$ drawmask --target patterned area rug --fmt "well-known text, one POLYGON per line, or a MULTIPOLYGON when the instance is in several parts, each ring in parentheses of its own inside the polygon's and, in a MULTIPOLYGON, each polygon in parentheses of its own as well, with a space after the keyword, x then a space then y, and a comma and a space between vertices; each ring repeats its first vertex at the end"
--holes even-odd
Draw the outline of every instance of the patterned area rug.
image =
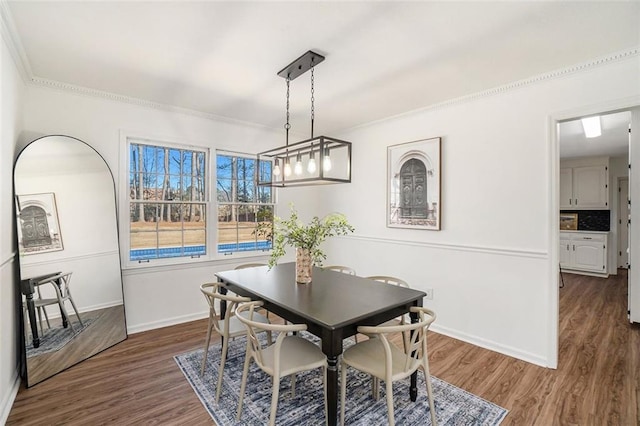
POLYGON ((72 317, 74 329, 73 332, 70 327, 64 328, 61 323, 49 329, 45 328, 44 334, 40 336, 40 344, 38 348, 34 348, 30 333, 28 339, 28 344, 26 348, 27 359, 28 358, 59 350, 67 344, 89 326, 93 322, 94 318, 87 318, 83 320, 83 324, 82 327, 75 317, 72 317))
MULTIPOLYGON (((223 386, 219 403, 215 405, 215 395, 221 348, 220 344, 210 346, 204 378, 199 374, 203 357, 203 349, 175 356, 175 360, 210 415, 219 426, 240 425, 263 425, 268 423, 271 399, 271 377, 264 373, 252 362, 248 378, 241 422, 235 420, 239 396, 246 345, 244 337, 230 341, 229 354, 224 371, 223 386)), ((436 413, 439 425, 499 425, 507 414, 507 410, 432 376, 436 413)), ((307 426, 325 424, 321 368, 297 375, 295 398, 290 397, 290 378, 281 379, 276 425, 297 426, 307 426)), ((349 368, 348 372, 345 417, 345 425, 388 425, 384 381, 380 386, 380 399, 374 402, 371 393, 370 376, 349 368)), ((409 379, 393 383, 396 425, 431 425, 424 375, 418 372, 418 400, 412 403, 408 397, 409 379)), ((318 338, 303 332, 304 337, 317 342, 318 338)), ((344 346, 348 346, 352 339, 347 339, 344 346)))

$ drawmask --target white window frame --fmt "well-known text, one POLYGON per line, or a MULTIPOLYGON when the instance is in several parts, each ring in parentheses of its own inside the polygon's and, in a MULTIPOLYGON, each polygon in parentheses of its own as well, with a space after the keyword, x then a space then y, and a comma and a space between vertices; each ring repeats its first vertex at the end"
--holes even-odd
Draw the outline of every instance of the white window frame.
MULTIPOLYGON (((218 253, 217 220, 218 207, 216 187, 217 153, 252 158, 258 158, 248 153, 242 153, 227 149, 211 147, 209 143, 194 143, 185 139, 179 139, 163 136, 158 136, 120 130, 120 152, 118 186, 118 223, 119 231, 121 263, 123 270, 129 270, 169 266, 177 266, 193 264, 200 264, 206 262, 259 257, 265 258, 270 255, 270 250, 247 251, 228 253, 218 253), (208 184, 205 201, 207 222, 206 229, 206 241, 207 253, 198 257, 178 257, 154 259, 147 261, 130 261, 129 179, 130 161, 129 151, 130 139, 134 144, 136 141, 158 146, 181 149, 191 149, 206 152, 206 180, 208 184)), ((277 191, 272 187, 272 200, 275 216, 277 205, 277 191)))
POLYGON ((211 202, 211 148, 203 144, 194 144, 184 140, 180 140, 164 137, 156 137, 125 132, 121 132, 119 179, 119 221, 121 258, 123 269, 132 269, 170 265, 189 264, 210 261, 216 259, 216 251, 213 247, 215 238, 212 234, 217 230, 211 227, 211 215, 212 211, 211 202), (206 164, 205 171, 205 180, 208 186, 204 199, 206 219, 206 254, 195 257, 186 256, 152 259, 139 261, 130 259, 130 202, 129 195, 130 143, 142 143, 155 146, 204 152, 206 164))
MULTIPOLYGON (((214 213, 216 221, 214 236, 215 237, 214 244, 217 255, 217 257, 226 259, 235 258, 253 257, 262 255, 267 256, 271 254, 271 249, 263 250, 240 251, 232 252, 226 252, 222 253, 218 251, 219 245, 217 232, 219 203, 217 197, 217 155, 223 155, 241 158, 248 158, 256 161, 256 169, 258 165, 257 160, 257 155, 253 154, 245 153, 223 149, 214 149, 212 156, 212 176, 211 180, 212 186, 211 190, 212 198, 212 207, 215 211, 214 213)), ((260 204, 271 205, 273 208, 273 213, 275 218, 277 206, 276 199, 277 192, 275 187, 271 187, 272 195, 271 203, 246 203, 249 204, 260 204)), ((235 203, 223 203, 226 204, 237 204, 235 203)), ((256 190, 257 188, 257 179, 256 181, 256 190)))

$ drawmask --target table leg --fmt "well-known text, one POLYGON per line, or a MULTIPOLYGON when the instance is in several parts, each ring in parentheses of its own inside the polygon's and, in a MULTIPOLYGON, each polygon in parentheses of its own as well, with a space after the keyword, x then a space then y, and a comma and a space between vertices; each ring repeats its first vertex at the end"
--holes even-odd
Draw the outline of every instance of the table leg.
POLYGON ((337 330, 335 331, 327 331, 327 334, 323 333, 322 342, 322 348, 328 360, 327 383, 327 401, 328 425, 333 426, 337 425, 338 419, 338 403, 339 397, 338 378, 339 374, 338 369, 338 358, 342 351, 342 333, 337 330))
MULTIPOLYGON (((226 316, 227 304, 226 300, 222 299, 220 299, 220 320, 224 320, 226 316)), ((223 285, 222 284, 219 288, 219 292, 224 295, 226 295, 228 291, 228 289, 223 285)), ((220 335, 221 341, 221 347, 224 347, 224 336, 220 335)))
POLYGON ((35 306, 33 298, 33 293, 28 293, 25 295, 26 299, 27 308, 29 319, 32 335, 34 348, 38 348, 40 344, 40 339, 38 335, 36 314, 35 310, 35 306))
MULTIPOLYGON (((410 400, 414 402, 417 400, 417 393, 418 395, 417 386, 417 371, 412 373, 410 377, 410 400)), ((411 312, 410 313, 411 322, 414 323, 418 322, 419 318, 417 313, 411 312)), ((415 331, 410 332, 413 334, 415 331)), ((415 351, 414 353, 411 355, 415 355, 415 351)))
POLYGON ((327 386, 327 402, 328 422, 329 426, 337 424, 338 408, 338 400, 339 396, 338 387, 338 359, 337 355, 332 357, 328 357, 327 386))

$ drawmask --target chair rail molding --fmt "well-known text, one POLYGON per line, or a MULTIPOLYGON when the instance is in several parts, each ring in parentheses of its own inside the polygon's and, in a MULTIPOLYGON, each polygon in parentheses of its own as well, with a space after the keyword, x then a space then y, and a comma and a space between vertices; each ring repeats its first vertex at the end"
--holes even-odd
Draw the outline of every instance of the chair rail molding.
POLYGON ((425 242, 378 237, 367 236, 363 235, 350 235, 346 236, 337 236, 336 238, 350 239, 377 243, 384 244, 391 244, 405 246, 411 246, 447 250, 481 253, 502 256, 513 256, 537 259, 547 259, 550 254, 546 251, 537 251, 511 248, 471 245, 472 244, 454 244, 425 242))

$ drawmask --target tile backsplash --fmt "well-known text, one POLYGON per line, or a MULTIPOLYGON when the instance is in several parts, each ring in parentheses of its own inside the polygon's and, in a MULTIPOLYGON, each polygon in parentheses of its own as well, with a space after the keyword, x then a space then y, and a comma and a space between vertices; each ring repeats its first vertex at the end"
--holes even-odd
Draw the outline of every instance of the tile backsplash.
POLYGON ((578 230, 591 231, 610 231, 610 210, 563 210, 559 213, 574 213, 578 215, 578 230))

